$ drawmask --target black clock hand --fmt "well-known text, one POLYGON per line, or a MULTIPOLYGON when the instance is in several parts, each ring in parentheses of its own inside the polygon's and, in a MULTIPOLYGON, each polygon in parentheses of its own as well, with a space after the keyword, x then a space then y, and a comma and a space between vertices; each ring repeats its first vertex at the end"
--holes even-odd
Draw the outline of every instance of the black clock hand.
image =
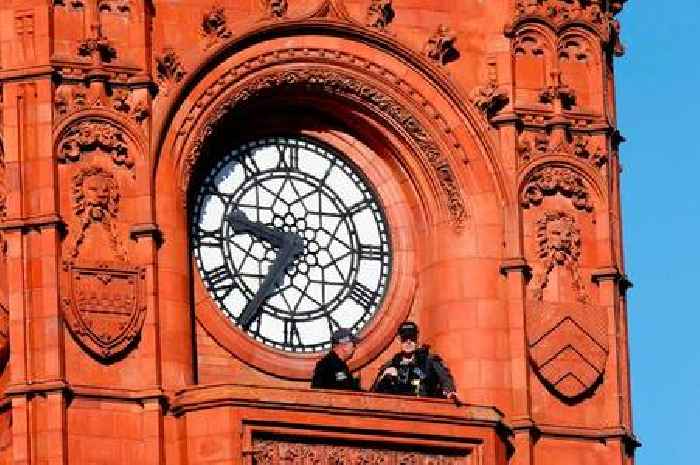
POLYGON ((281 248, 284 244, 286 234, 290 234, 295 235, 292 233, 287 233, 273 229, 263 224, 249 220, 245 214, 241 210, 236 209, 229 215, 228 220, 236 233, 249 233, 258 238, 266 241, 275 247, 281 248))
POLYGON ((241 210, 235 210, 228 218, 235 232, 241 233, 246 232, 266 241, 280 249, 272 266, 253 299, 249 301, 238 320, 239 325, 244 328, 248 328, 254 318, 258 313, 258 309, 265 299, 270 295, 281 280, 288 266, 293 262, 295 258, 303 252, 303 240, 296 234, 272 229, 260 223, 250 221, 241 210))

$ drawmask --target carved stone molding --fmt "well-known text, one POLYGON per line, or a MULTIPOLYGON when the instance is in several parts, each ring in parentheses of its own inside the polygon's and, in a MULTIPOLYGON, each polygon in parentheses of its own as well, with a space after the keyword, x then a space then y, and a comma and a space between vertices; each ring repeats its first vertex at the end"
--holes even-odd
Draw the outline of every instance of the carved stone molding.
POLYGON ((527 208, 541 204, 545 196, 560 194, 571 199, 573 206, 577 209, 587 211, 593 211, 593 203, 587 187, 582 177, 574 172, 571 168, 560 166, 551 166, 545 165, 538 168, 528 176, 527 181, 521 195, 521 207, 527 208))
POLYGON ((133 170, 135 163, 129 152, 126 137, 123 132, 113 125, 105 122, 84 121, 68 128, 59 146, 59 151, 57 155, 59 162, 75 162, 80 160, 83 154, 98 151, 110 156, 115 165, 124 167, 133 170))
POLYGON ((97 3, 98 11, 103 12, 119 14, 125 15, 131 12, 131 0, 98 0, 97 3))
POLYGON ((392 0, 371 0, 371 1, 368 7, 366 22, 367 26, 382 31, 386 31, 389 25, 393 20, 395 16, 395 12, 392 5, 392 0))
POLYGON ((83 82, 70 80, 63 83, 57 87, 54 96, 55 122, 58 123, 68 116, 79 111, 94 109, 111 109, 120 114, 128 117, 138 124, 143 124, 151 114, 146 98, 138 95, 136 91, 126 85, 110 85, 111 91, 96 95, 90 93, 88 88, 83 82))
MULTIPOLYGON (((466 218, 466 209, 456 176, 435 142, 419 121, 389 95, 351 75, 336 71, 314 68, 309 66, 302 69, 273 72, 249 82, 218 108, 214 116, 196 136, 183 162, 183 189, 187 186, 194 165, 199 156, 205 141, 213 131, 217 122, 233 108, 253 98, 273 93, 300 88, 305 90, 358 101, 373 108, 376 112, 384 115, 391 121, 400 126, 417 146, 432 168, 444 193, 450 217, 456 227, 460 227, 466 218)), ((208 104, 204 102, 196 102, 194 108, 206 108, 208 104)), ((277 55, 290 57, 292 50, 277 55)), ((310 52, 306 50, 299 52, 308 57, 310 52)), ((196 115, 191 115, 185 119, 193 121, 196 115)), ((260 60, 256 58, 250 62, 260 64, 260 60)), ((337 56, 338 51, 327 52, 337 56)), ((240 67, 250 70, 245 64, 240 67)), ((231 75, 227 79, 234 80, 231 75)))
POLYGON ((215 5, 203 14, 201 26, 201 33, 205 40, 204 47, 209 48, 213 46, 220 41, 231 37, 232 33, 228 28, 227 21, 224 8, 218 5, 215 5))
POLYGON ((467 456, 455 453, 445 454, 426 452, 417 452, 373 447, 294 443, 285 441, 269 440, 253 440, 253 464, 258 465, 283 465, 287 464, 310 465, 466 465, 470 461, 467 456))
MULTIPOLYGON (((594 388, 604 373, 608 353, 607 328, 607 316, 604 308, 593 305, 581 274, 579 262, 582 251, 581 233, 572 214, 560 211, 548 211, 535 223, 536 231, 537 263, 529 289, 532 300, 528 302, 527 331, 530 356, 533 367, 544 383, 559 396, 569 400, 574 400, 594 388), (544 299, 544 290, 551 284, 550 276, 556 273, 568 273, 571 290, 575 296, 575 302, 560 301, 552 302, 544 299)), ((554 283, 561 283, 562 279, 555 279, 554 283)))
POLYGON ((127 253, 120 239, 116 226, 116 221, 119 211, 120 191, 113 174, 100 166, 88 166, 81 169, 73 176, 71 190, 72 209, 75 220, 68 225, 72 235, 69 248, 67 263, 72 263, 79 257, 81 248, 91 228, 103 228, 109 240, 108 245, 117 261, 125 262, 127 258, 127 253))
POLYGON ((146 310, 143 293, 145 277, 145 271, 141 268, 119 263, 104 262, 73 264, 68 262, 64 265, 63 276, 63 286, 62 308, 65 320, 71 332, 80 344, 98 360, 108 361, 120 356, 130 348, 138 339, 145 317, 146 310))
POLYGON ((424 49, 424 54, 435 63, 443 66, 450 62, 455 60, 460 56, 455 46, 457 35, 452 29, 445 25, 440 25, 434 33, 429 37, 424 49))
POLYGON ((488 69, 487 76, 487 81, 485 85, 476 87, 470 94, 470 99, 477 108, 487 114, 487 116, 491 116, 508 103, 509 99, 508 94, 505 90, 498 87, 497 63, 495 59, 489 59, 487 65, 488 69))
POLYGON ((548 156, 575 157, 589 162, 593 165, 597 167, 603 166, 608 160, 608 156, 601 144, 594 143, 592 137, 578 134, 571 136, 571 141, 567 140, 565 136, 561 138, 557 138, 549 136, 542 132, 524 131, 518 139, 518 150, 519 158, 522 163, 526 163, 539 157, 548 156))
POLYGON ((166 96, 171 88, 180 82, 184 77, 186 72, 175 50, 171 49, 165 49, 156 59, 156 80, 161 91, 162 95, 166 96))

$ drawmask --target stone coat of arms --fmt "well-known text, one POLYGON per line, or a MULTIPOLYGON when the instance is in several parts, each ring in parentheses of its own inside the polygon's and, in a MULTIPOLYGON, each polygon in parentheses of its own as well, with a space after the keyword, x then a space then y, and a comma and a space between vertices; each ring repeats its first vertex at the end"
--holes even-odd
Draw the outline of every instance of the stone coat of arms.
POLYGON ((116 225, 120 197, 117 183, 112 173, 100 166, 88 166, 81 169, 73 176, 72 195, 73 210, 77 221, 71 225, 72 239, 69 243, 68 256, 63 265, 62 284, 62 304, 65 320, 70 330, 80 344, 96 358, 105 361, 119 356, 131 348, 138 339, 145 318, 144 289, 145 273, 143 268, 128 263, 125 249, 121 243, 116 225), (90 248, 89 258, 82 259, 82 250, 90 248))
POLYGON ((532 280, 530 290, 532 299, 528 302, 527 327, 527 337, 530 359, 536 373, 549 388, 565 399, 574 400, 593 389, 604 374, 608 353, 608 323, 605 308, 592 304, 582 279, 579 264, 581 249, 580 232, 572 215, 556 211, 547 213, 537 223, 538 258, 541 264, 532 280), (568 281, 575 299, 554 302, 545 300, 544 291, 553 279, 555 273, 560 273, 558 281, 568 281))

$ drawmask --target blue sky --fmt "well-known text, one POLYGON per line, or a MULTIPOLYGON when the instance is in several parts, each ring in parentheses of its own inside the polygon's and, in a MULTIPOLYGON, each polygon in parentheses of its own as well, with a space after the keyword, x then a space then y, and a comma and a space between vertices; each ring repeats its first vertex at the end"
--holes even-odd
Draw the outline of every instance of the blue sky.
POLYGON ((628 140, 621 149, 623 168, 622 182, 623 214, 627 271, 635 286, 629 293, 629 313, 635 431, 644 444, 637 454, 637 465, 700 464, 697 452, 697 421, 700 413, 700 291, 700 237, 700 147, 698 113, 700 74, 697 31, 700 25, 700 0, 659 1, 630 0, 621 16, 626 55, 616 61, 616 72, 619 127, 628 140))

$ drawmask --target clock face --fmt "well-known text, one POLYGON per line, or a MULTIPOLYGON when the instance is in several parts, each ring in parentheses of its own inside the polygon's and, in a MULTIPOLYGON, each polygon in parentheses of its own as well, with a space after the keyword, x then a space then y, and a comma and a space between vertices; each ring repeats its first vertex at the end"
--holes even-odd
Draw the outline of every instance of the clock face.
POLYGON ((224 156, 205 177, 195 194, 191 236, 193 254, 201 277, 210 296, 228 319, 255 339, 275 348, 293 352, 313 352, 329 348, 331 333, 341 326, 359 333, 376 313, 386 291, 390 274, 391 252, 387 223, 376 194, 358 170, 340 153, 320 143, 303 138, 273 137, 245 143, 224 156))

